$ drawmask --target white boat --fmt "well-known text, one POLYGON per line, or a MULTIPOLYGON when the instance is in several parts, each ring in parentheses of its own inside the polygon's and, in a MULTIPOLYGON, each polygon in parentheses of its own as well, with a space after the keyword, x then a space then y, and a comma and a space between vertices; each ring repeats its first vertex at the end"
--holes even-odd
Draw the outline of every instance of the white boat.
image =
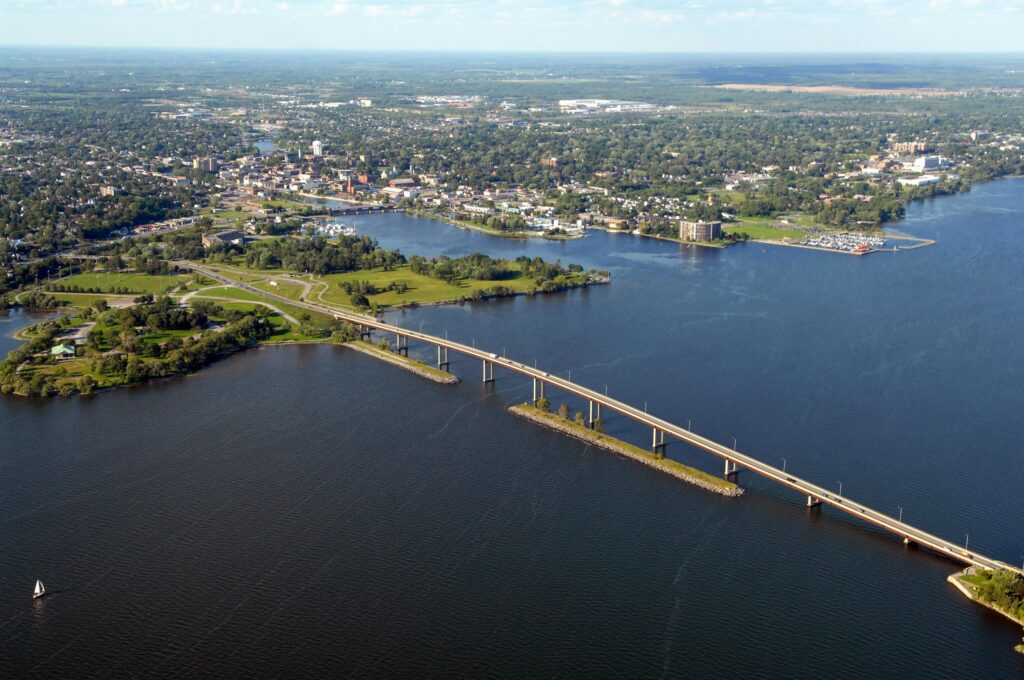
POLYGON ((42 581, 37 579, 34 590, 33 599, 38 599, 43 597, 46 593, 46 591, 42 581))

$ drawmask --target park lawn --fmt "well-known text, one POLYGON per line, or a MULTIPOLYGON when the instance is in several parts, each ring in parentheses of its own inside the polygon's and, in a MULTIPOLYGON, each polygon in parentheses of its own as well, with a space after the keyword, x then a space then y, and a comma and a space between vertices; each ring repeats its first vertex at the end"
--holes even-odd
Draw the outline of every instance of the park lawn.
POLYGON ((788 238, 800 239, 806 237, 806 233, 796 229, 790 229, 783 226, 775 226, 779 223, 768 219, 746 218, 722 226, 725 232, 734 234, 747 233, 751 239, 768 240, 782 240, 788 238))
POLYGON ((161 344, 167 341, 173 337, 184 338, 200 335, 204 329, 186 329, 184 330, 161 330, 148 332, 138 336, 138 340, 142 343, 147 344, 152 344, 154 343, 161 344))
POLYGON ((397 306, 452 301, 464 297, 470 297, 475 290, 501 286, 510 288, 517 292, 524 292, 536 285, 533 279, 521 275, 512 279, 489 281, 467 279, 455 284, 411 272, 407 264, 386 272, 381 268, 321 276, 316 278, 330 284, 320 299, 331 304, 351 306, 351 296, 339 285, 343 282, 367 281, 382 292, 367 296, 370 301, 380 306, 397 306), (410 288, 404 293, 384 290, 391 282, 403 282, 410 288))
POLYGON ((259 270, 247 268, 244 264, 238 265, 228 265, 217 263, 203 263, 204 266, 226 277, 238 282, 250 284, 270 278, 280 277, 287 278, 287 272, 282 269, 273 269, 259 270))
POLYGON ((256 288, 297 301, 302 300, 305 287, 300 283, 291 279, 281 277, 272 279, 278 284, 276 286, 272 285, 270 280, 256 282, 250 285, 256 288))
POLYGON ((212 209, 207 208, 200 210, 200 214, 209 216, 214 219, 235 220, 248 218, 253 216, 254 213, 235 209, 226 209, 214 213, 212 209))
POLYGON ((72 307, 83 308, 91 307, 97 302, 102 300, 107 302, 113 306, 117 303, 126 302, 131 302, 135 296, 131 295, 115 295, 93 294, 69 293, 46 293, 60 302, 65 302, 72 307))
POLYGON ((104 378, 103 374, 92 371, 92 359, 85 357, 76 357, 55 362, 38 365, 25 366, 21 371, 22 376, 29 378, 37 372, 58 378, 58 386, 64 382, 76 380, 81 377, 89 375, 102 386, 110 382, 109 378, 104 378))
POLYGON ((262 202, 262 206, 266 208, 281 208, 288 211, 292 211, 301 212, 307 209, 314 208, 322 208, 326 206, 299 200, 279 199, 267 200, 262 202))
POLYGON ((67 286, 78 286, 86 290, 94 288, 106 293, 112 292, 117 288, 126 289, 133 294, 161 294, 188 282, 189 278, 183 275, 151 275, 143 273, 129 272, 92 272, 73 275, 55 282, 67 286))

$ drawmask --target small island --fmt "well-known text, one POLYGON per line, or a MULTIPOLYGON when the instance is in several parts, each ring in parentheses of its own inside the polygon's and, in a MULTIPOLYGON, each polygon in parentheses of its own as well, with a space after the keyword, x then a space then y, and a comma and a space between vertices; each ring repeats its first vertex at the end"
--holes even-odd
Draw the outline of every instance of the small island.
MULTIPOLYGON (((1010 569, 996 570, 987 570, 970 567, 962 572, 951 575, 948 581, 970 599, 1024 626, 1024 575, 1010 569)), ((1014 647, 1015 651, 1024 654, 1024 640, 1014 647)))

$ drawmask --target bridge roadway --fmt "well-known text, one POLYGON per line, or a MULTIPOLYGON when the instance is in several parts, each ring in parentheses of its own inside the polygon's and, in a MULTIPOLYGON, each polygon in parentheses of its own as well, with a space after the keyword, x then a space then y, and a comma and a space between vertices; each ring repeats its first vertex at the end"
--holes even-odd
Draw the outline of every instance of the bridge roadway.
POLYGON ((632 419, 651 428, 657 445, 660 432, 726 460, 726 471, 734 474, 739 466, 805 495, 809 505, 824 504, 899 536, 906 542, 924 546, 954 561, 985 569, 1005 569, 1024 574, 1024 570, 965 548, 832 491, 721 444, 601 393, 538 369, 475 347, 386 323, 370 316, 340 310, 319 304, 295 301, 233 280, 205 267, 190 262, 178 261, 171 264, 190 269, 214 279, 256 294, 306 309, 330 315, 337 319, 407 339, 413 339, 483 361, 485 381, 488 365, 495 365, 531 378, 537 383, 547 384, 632 419))

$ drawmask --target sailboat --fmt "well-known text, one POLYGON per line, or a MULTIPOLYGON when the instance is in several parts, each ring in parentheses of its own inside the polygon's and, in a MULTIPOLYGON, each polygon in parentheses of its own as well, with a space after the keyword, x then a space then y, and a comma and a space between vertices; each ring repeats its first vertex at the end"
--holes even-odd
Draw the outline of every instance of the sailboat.
POLYGON ((43 597, 46 593, 46 591, 42 581, 37 579, 34 590, 33 599, 38 599, 43 597))

